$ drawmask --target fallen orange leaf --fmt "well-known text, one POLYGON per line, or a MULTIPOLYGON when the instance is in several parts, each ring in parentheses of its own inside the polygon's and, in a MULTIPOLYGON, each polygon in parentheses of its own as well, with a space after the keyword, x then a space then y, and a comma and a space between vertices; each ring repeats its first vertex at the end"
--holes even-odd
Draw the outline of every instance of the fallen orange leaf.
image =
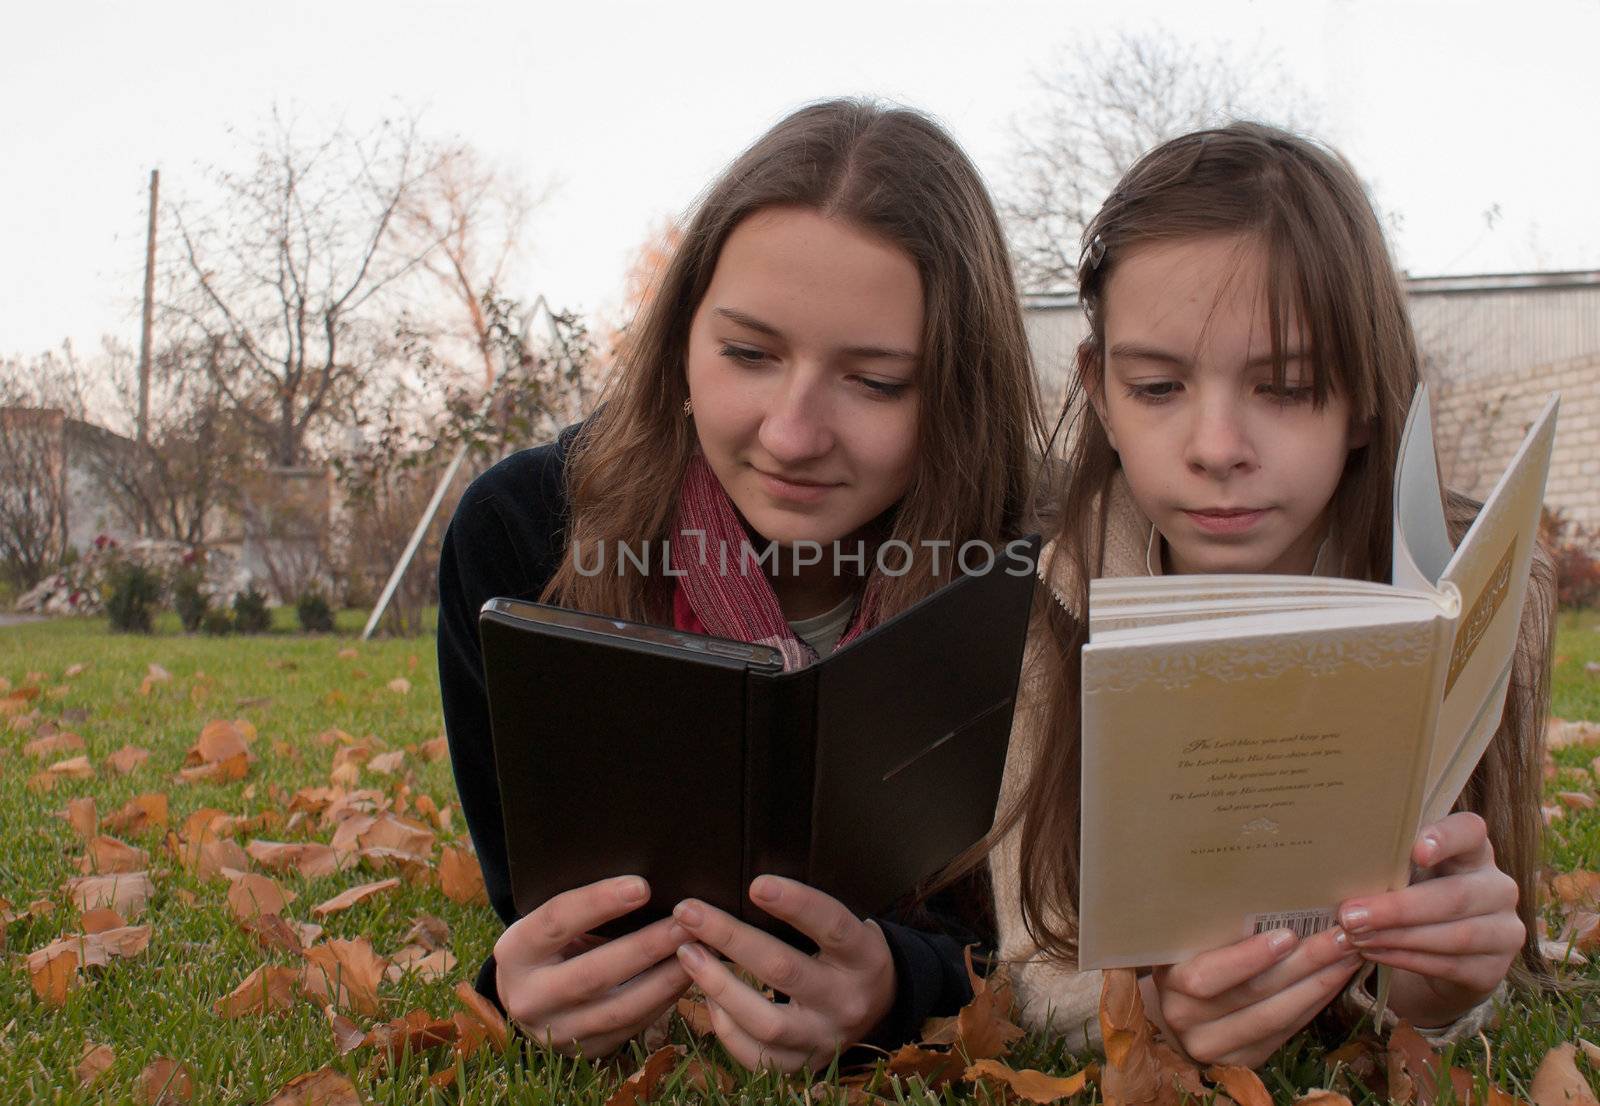
POLYGON ((385 961, 376 955, 365 937, 352 940, 330 940, 306 949, 304 953, 307 963, 303 970, 301 984, 303 990, 327 1003, 368 1015, 376 1014, 378 1009, 376 992, 386 966, 385 961))
POLYGON ((118 775, 126 775, 137 769, 150 755, 149 751, 126 743, 124 746, 106 758, 106 762, 118 775))
POLYGON ((137 918, 154 892, 154 886, 147 872, 76 877, 67 881, 65 889, 81 914, 99 907, 108 907, 127 919, 137 918))
POLYGON ((39 999, 47 1005, 59 1008, 65 1005, 68 994, 77 986, 78 950, 70 943, 58 942, 29 956, 28 967, 31 986, 39 999))
POLYGON ((668 1045, 651 1054, 640 1068, 626 1079, 606 1101, 605 1106, 636 1106, 654 1097, 660 1083, 677 1065, 686 1050, 682 1047, 668 1045))
POLYGON ((396 876, 350 888, 314 907, 312 912, 315 917, 324 917, 347 909, 372 896, 399 886, 400 880, 396 876))
POLYGON ((169 820, 167 796, 163 793, 143 793, 132 798, 118 810, 102 820, 102 828, 113 832, 134 833, 165 829, 169 820))
POLYGON ((191 1101, 194 1091, 193 1080, 188 1066, 166 1057, 157 1057, 140 1073, 139 1082, 141 1101, 148 1106, 175 1106, 191 1101))
POLYGON ((86 912, 81 916, 80 923, 85 933, 92 934, 98 933, 108 930, 122 928, 127 923, 114 911, 103 907, 99 907, 86 912))
POLYGON ((231 884, 227 895, 230 908, 237 919, 243 921, 259 915, 279 914, 298 897, 294 892, 285 890, 269 877, 253 873, 241 873, 231 884))
POLYGON ((390 964, 386 971, 386 978, 392 982, 399 982, 406 974, 412 974, 423 981, 432 981, 444 978, 457 966, 456 957, 447 949, 427 950, 415 945, 404 947, 390 957, 390 964))
POLYGON ((96 834, 98 827, 95 798, 91 797, 83 797, 70 800, 59 816, 63 817, 80 837, 87 841, 96 834))
POLYGON ((108 1046, 89 1043, 85 1047, 74 1070, 81 1087, 88 1087, 94 1084, 115 1062, 115 1052, 108 1046))
POLYGON ((232 992, 213 1003, 213 1011, 224 1019, 234 1019, 248 1015, 272 1013, 289 1009, 294 1003, 294 994, 300 973, 291 968, 263 965, 255 969, 232 992))
POLYGON ((37 758, 42 758, 65 752, 79 751, 85 749, 85 743, 81 736, 68 732, 62 732, 53 735, 36 739, 25 744, 22 751, 26 755, 37 758))
POLYGON ((489 1000, 472 988, 469 983, 462 981, 454 988, 454 992, 466 1011, 478 1021, 488 1033, 490 1040, 497 1052, 503 1052, 509 1043, 510 1033, 506 1017, 498 1011, 489 1000))
POLYGON ((345 1055, 363 1044, 366 1035, 354 1022, 338 1013, 334 1006, 324 1006, 324 1012, 329 1022, 338 1055, 345 1055))
POLYGON ((98 835, 88 841, 85 855, 78 862, 79 870, 87 874, 100 873, 128 873, 144 870, 148 867, 149 857, 145 850, 128 844, 110 836, 98 835))
POLYGON ((997 1060, 982 1059, 966 1069, 963 1077, 968 1083, 989 1080, 1000 1083, 1012 1094, 1027 1101, 1037 1103, 1051 1103, 1081 1093, 1084 1089, 1092 1071, 1088 1067, 1069 1077, 1055 1077, 1033 1069, 1014 1070, 997 1060))
POLYGON ((1252 1069, 1236 1065, 1214 1065, 1205 1071, 1206 1077, 1219 1085, 1240 1106, 1272 1106, 1273 1100, 1260 1078, 1252 1069))
POLYGON ((1535 1074, 1529 1090, 1530 1099, 1534 1106, 1597 1106, 1596 1097, 1575 1063, 1577 1048, 1571 1043, 1563 1043, 1550 1049, 1541 1062, 1535 1074))
POLYGON ((438 869, 440 888, 448 899, 459 904, 487 904, 487 892, 480 864, 475 856, 463 849, 447 846, 441 851, 438 869))
POLYGON ((354 855, 339 852, 330 846, 317 843, 285 843, 257 839, 250 841, 245 847, 246 853, 267 869, 281 871, 293 869, 303 876, 313 878, 328 876, 354 865, 354 855))
POLYGON ((283 1086, 268 1102, 264 1106, 361 1106, 361 1099, 354 1086, 346 1076, 329 1068, 324 1068, 296 1077, 283 1086))
POLYGON ((47 770, 49 774, 58 778, 85 779, 91 779, 94 775, 92 766, 87 756, 82 755, 60 761, 49 766, 47 770))

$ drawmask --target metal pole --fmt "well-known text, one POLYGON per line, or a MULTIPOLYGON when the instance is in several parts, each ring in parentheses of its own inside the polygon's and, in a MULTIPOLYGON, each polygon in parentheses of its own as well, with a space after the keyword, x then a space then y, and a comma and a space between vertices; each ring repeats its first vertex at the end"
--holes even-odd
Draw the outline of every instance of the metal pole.
POLYGON ((150 177, 150 192, 147 243, 147 251, 142 320, 141 348, 138 374, 139 378, 137 440, 140 447, 148 445, 149 385, 152 334, 154 272, 156 249, 159 171, 152 169, 150 177))

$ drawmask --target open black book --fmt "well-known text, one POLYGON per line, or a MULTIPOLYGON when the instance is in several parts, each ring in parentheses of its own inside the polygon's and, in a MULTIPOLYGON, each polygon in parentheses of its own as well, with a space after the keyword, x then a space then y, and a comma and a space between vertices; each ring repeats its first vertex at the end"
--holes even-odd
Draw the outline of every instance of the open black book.
POLYGON ((565 890, 624 873, 644 876, 653 892, 647 906, 599 931, 615 936, 667 915, 678 901, 693 896, 775 933, 784 928, 747 901, 746 889, 755 875, 774 873, 816 886, 861 914, 881 913, 990 830, 998 797, 1030 610, 1039 542, 1036 536, 1000 552, 986 572, 963 576, 827 657, 797 671, 783 672, 777 650, 509 599, 491 599, 479 617, 514 899, 521 914, 565 890))

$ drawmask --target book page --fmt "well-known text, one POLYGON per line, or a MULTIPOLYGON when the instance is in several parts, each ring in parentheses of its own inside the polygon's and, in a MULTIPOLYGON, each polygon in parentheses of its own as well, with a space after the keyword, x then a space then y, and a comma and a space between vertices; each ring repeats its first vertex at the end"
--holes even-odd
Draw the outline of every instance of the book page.
POLYGON ((1396 464, 1393 512, 1392 582, 1397 588, 1428 589, 1435 586, 1454 552, 1447 528, 1432 430, 1428 388, 1424 385, 1417 388, 1401 439, 1396 464))
POLYGON ((1259 923, 1325 925, 1339 900, 1401 885, 1422 793, 1422 772, 1437 699, 1435 674, 1447 649, 1450 623, 1434 605, 1419 603, 1396 610, 1327 611, 1301 615, 1297 628, 1203 640, 1202 627, 1189 640, 1112 645, 1092 642, 1083 650, 1083 845, 1080 904, 1080 968, 1168 963, 1239 940, 1259 923))
POLYGON ((1429 769, 1424 821, 1433 821, 1447 813, 1481 757, 1500 721, 1511 662, 1516 645, 1555 432, 1558 401, 1554 396, 1546 404, 1438 581, 1441 586, 1453 587, 1460 595, 1461 608, 1444 677, 1443 694, 1429 769))

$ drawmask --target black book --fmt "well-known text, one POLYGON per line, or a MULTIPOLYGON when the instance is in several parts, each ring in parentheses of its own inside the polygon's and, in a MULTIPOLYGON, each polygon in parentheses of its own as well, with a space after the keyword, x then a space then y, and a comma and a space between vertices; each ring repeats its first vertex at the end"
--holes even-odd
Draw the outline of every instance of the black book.
POLYGON ((785 934, 786 929, 747 900, 749 882, 767 872, 816 886, 864 916, 885 911, 982 837, 993 823, 1029 619, 1039 541, 1033 537, 1002 550, 985 571, 959 577, 919 603, 802 670, 783 672, 778 650, 510 599, 491 599, 481 611, 480 626, 509 862, 517 910, 524 915, 557 893, 612 876, 637 873, 651 883, 650 902, 599 931, 614 936, 664 916, 683 898, 696 897, 764 929, 785 934))

